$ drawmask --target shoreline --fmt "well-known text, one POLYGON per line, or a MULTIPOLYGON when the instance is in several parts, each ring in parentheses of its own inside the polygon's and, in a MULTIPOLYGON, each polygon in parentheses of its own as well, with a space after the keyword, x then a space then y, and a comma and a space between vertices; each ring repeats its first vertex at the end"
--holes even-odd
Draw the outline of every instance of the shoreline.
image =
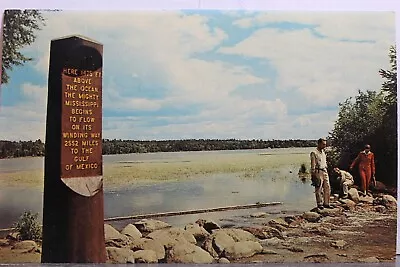
MULTIPOLYGON (((356 194, 355 201, 349 199, 339 200, 335 197, 334 203, 337 208, 320 210, 316 209, 293 215, 281 215, 274 219, 264 219, 262 212, 253 213, 254 223, 251 227, 240 227, 233 225, 223 228, 213 221, 200 219, 181 227, 177 227, 164 222, 163 219, 146 219, 128 221, 118 230, 105 222, 105 239, 107 250, 107 263, 117 263, 122 264, 132 261, 136 263, 184 263, 188 264, 219 263, 299 263, 303 262, 346 263, 363 263, 394 262, 396 255, 397 200, 382 193, 374 193, 373 196, 361 197, 356 194)), ((39 242, 28 249, 10 249, 19 243, 10 236, 6 239, 0 239, 4 245, 0 251, 0 263, 20 262, 18 258, 27 262, 39 262, 41 249, 39 242)))

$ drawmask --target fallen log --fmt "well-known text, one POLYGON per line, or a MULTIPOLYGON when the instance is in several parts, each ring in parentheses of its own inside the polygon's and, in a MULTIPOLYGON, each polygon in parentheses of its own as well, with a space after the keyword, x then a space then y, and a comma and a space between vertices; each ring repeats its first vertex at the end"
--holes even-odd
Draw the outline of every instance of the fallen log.
POLYGON ((244 209, 257 208, 276 205, 280 205, 283 203, 279 202, 270 202, 268 203, 261 203, 241 205, 211 208, 203 209, 191 210, 171 212, 166 212, 149 214, 135 215, 119 217, 107 218, 103 221, 116 221, 125 220, 140 219, 144 219, 160 217, 166 217, 183 215, 194 214, 213 212, 232 210, 244 209))
MULTIPOLYGON (((104 220, 105 222, 126 220, 143 219, 161 217, 166 217, 184 215, 204 213, 210 212, 214 212, 232 210, 245 209, 258 208, 277 205, 281 205, 281 202, 270 202, 268 203, 259 203, 242 205, 230 206, 212 208, 192 210, 180 211, 171 212, 167 212, 148 214, 135 215, 118 217, 106 218, 104 220)), ((3 232, 10 232, 16 229, 14 228, 9 228, 7 229, 0 229, 0 233, 3 232)))

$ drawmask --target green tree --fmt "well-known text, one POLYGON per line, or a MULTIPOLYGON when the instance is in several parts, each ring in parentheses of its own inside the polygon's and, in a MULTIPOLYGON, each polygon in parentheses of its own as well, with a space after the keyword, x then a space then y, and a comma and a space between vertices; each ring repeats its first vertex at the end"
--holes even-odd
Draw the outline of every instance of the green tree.
POLYGON ((21 54, 21 49, 28 45, 30 45, 36 40, 36 31, 40 30, 45 24, 45 20, 40 12, 36 10, 5 10, 3 18, 3 36, 2 43, 3 47, 2 52, 2 70, 1 83, 4 84, 8 83, 10 78, 7 72, 12 70, 14 66, 19 66, 34 59, 21 54))
POLYGON ((333 165, 343 169, 348 169, 349 165, 366 143, 370 143, 375 154, 377 179, 393 185, 397 184, 397 80, 396 57, 396 48, 391 46, 389 54, 391 66, 391 70, 385 70, 381 69, 379 73, 384 80, 380 92, 370 91, 363 92, 359 90, 357 96, 348 98, 344 102, 339 104, 339 114, 329 138, 333 148, 328 155, 329 164, 332 169, 333 165))
MULTIPOLYGON (((386 70, 380 69, 379 73, 383 79, 382 90, 384 101, 381 107, 382 111, 384 112, 383 121, 381 132, 383 139, 383 150, 384 157, 381 162, 381 163, 385 169, 384 175, 395 178, 397 177, 397 155, 398 157, 397 151, 398 147, 397 142, 398 135, 397 130, 397 70, 396 51, 396 47, 392 46, 389 51, 389 55, 391 67, 390 70, 386 70)), ((394 180, 397 182, 397 179, 394 180)))

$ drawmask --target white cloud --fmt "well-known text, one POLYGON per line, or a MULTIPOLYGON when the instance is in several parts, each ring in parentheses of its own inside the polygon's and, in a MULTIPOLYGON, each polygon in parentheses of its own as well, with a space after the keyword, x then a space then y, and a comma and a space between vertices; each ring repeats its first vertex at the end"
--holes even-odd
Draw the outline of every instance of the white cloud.
POLYGON ((45 135, 47 96, 47 88, 27 83, 21 86, 23 93, 27 100, 15 106, 4 106, 0 107, 0 128, 4 130, 0 134, 0 140, 35 140, 39 138, 44 141, 45 135))
POLYGON ((386 42, 394 42, 394 37, 395 17, 394 12, 331 12, 327 11, 323 12, 292 12, 272 11, 259 13, 255 16, 238 19, 233 24, 242 28, 248 28, 254 26, 261 26, 270 23, 274 23, 285 22, 305 24, 313 26, 321 34, 331 38, 357 40, 374 40, 386 42))
MULTIPOLYGON (((395 38, 380 40, 378 36, 371 35, 368 37, 377 43, 370 43, 342 42, 326 38, 316 38, 309 29, 286 32, 270 28, 265 28, 256 31, 249 37, 233 46, 220 48, 219 53, 240 55, 269 60, 276 69, 278 74, 277 90, 286 90, 289 94, 291 90, 298 90, 307 97, 308 101, 313 101, 316 106, 323 106, 329 104, 336 103, 345 97, 353 95, 360 89, 380 89, 381 79, 378 74, 379 68, 385 68, 388 64, 387 56, 389 45, 395 38)), ((394 33, 394 24, 391 32, 394 33)))
MULTIPOLYGON (((132 76, 144 80, 157 80, 172 87, 167 104, 174 100, 178 104, 183 102, 202 102, 225 97, 238 86, 264 82, 266 80, 252 75, 249 70, 241 66, 235 66, 219 61, 207 61, 190 57, 195 54, 211 50, 229 36, 219 28, 211 29, 207 24, 207 18, 199 15, 186 15, 175 12, 98 13, 74 12, 64 12, 60 14, 48 14, 48 25, 40 32, 38 41, 30 48, 42 54, 36 64, 37 69, 47 76, 48 68, 49 40, 73 34, 79 34, 88 36, 104 44, 104 92, 110 89, 106 79, 118 79, 118 70, 124 71, 129 68, 132 76)), ((134 99, 126 100, 119 99, 111 105, 120 104, 123 108, 125 103, 143 101, 134 99)), ((104 99, 104 105, 109 100, 107 94, 104 99)), ((116 100, 115 94, 112 99, 116 100)))
MULTIPOLYGON (((73 34, 80 34, 104 43, 103 108, 122 111, 155 111, 170 107, 178 108, 194 104, 203 106, 198 115, 183 114, 153 118, 143 117, 103 118, 104 138, 166 139, 187 138, 315 138, 324 135, 332 128, 337 111, 301 115, 301 117, 288 115, 293 91, 296 90, 306 97, 299 105, 310 106, 322 106, 334 104, 355 93, 357 89, 378 89, 381 81, 377 71, 388 64, 388 47, 394 39, 394 23, 390 24, 391 15, 385 18, 371 16, 377 25, 356 16, 356 23, 351 22, 352 16, 339 15, 292 13, 278 13, 255 15, 251 18, 236 20, 235 24, 244 28, 269 22, 292 21, 316 25, 314 29, 330 38, 317 38, 308 30, 289 31, 285 32, 268 28, 260 29, 235 45, 218 48, 223 41, 233 37, 219 28, 211 29, 206 16, 181 14, 176 12, 134 12, 124 13, 63 12, 49 15, 47 25, 40 33, 36 42, 27 51, 41 56, 34 63, 38 71, 47 79, 50 39, 73 34), (266 77, 255 75, 249 66, 212 59, 202 60, 192 56, 219 48, 220 53, 227 55, 237 55, 268 61, 276 70, 276 85, 266 77), (243 99, 232 93, 239 88, 245 88, 249 85, 265 86, 280 91, 278 96, 268 100, 258 99, 243 99), (145 89, 155 82, 161 86, 165 97, 155 100, 146 97, 144 88, 139 97, 133 94, 135 88, 130 88, 129 79, 142 84, 145 89), (338 42, 339 38, 354 38, 376 41, 373 43, 338 42), (153 120, 166 121, 170 125, 150 126, 153 120)), ((0 127, 4 130, 8 125, 11 130, 3 133, 6 139, 29 139, 44 138, 46 100, 42 97, 47 95, 47 88, 25 82, 21 89, 30 102, 25 105, 4 108, 0 114, 0 127)))

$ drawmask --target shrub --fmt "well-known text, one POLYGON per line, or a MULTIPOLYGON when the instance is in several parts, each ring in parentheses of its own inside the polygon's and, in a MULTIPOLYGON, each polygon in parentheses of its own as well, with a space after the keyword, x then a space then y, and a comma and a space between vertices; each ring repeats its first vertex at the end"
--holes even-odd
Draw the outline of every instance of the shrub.
POLYGON ((299 174, 306 174, 307 173, 307 169, 306 164, 302 163, 299 170, 299 174))
POLYGON ((41 239, 42 234, 42 230, 41 226, 38 221, 38 214, 33 214, 29 211, 23 213, 20 217, 18 221, 14 224, 14 228, 15 228, 19 235, 21 240, 29 240, 40 241, 41 239))

